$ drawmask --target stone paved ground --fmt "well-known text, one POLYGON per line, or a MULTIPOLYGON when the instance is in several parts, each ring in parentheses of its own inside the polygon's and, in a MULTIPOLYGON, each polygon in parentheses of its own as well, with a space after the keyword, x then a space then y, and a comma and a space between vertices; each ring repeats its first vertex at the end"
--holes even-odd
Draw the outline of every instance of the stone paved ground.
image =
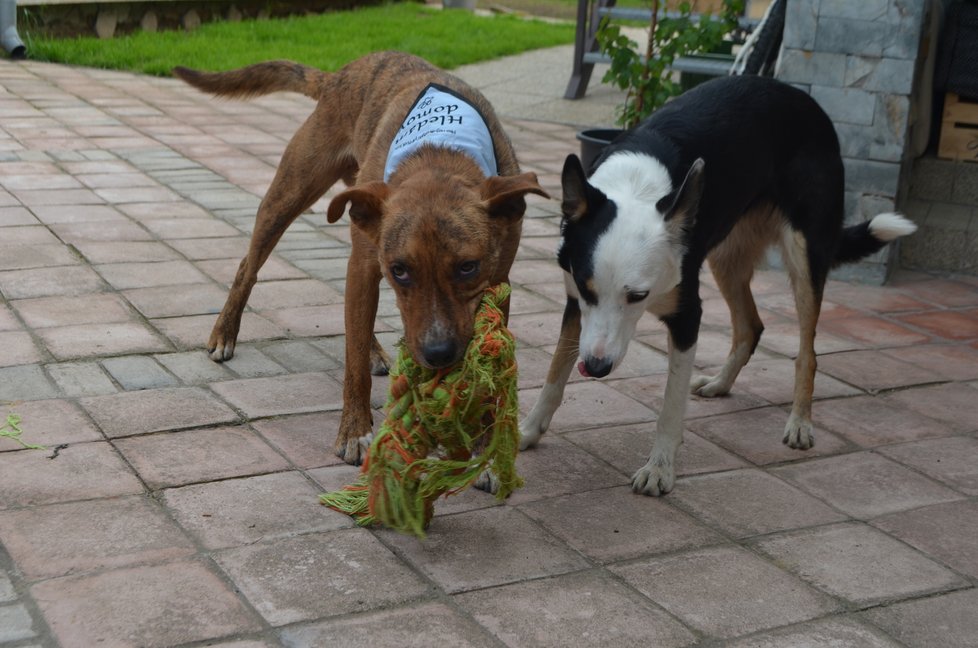
MULTIPOLYGON (((342 321, 347 225, 325 226, 323 202, 293 225, 264 271, 249 304, 236 357, 222 366, 209 362, 201 348, 247 241, 255 208, 285 143, 311 108, 306 99, 278 95, 250 103, 214 102, 170 80, 41 64, 0 64, 0 412, 21 415, 25 440, 48 448, 34 451, 0 438, 0 647, 39 646, 627 646, 977 646, 978 637, 978 280, 903 273, 886 288, 830 283, 819 334, 818 445, 809 453, 788 450, 778 441, 787 413, 796 333, 790 294, 780 274, 760 271, 754 284, 768 331, 731 397, 692 400, 676 490, 662 500, 636 496, 628 488, 629 474, 644 462, 666 377, 662 326, 645 320, 626 364, 608 381, 575 380, 547 438, 517 461, 527 485, 501 506, 484 493, 468 492, 440 504, 427 541, 354 527, 346 517, 317 505, 317 492, 347 483, 356 472, 330 454, 341 401, 342 321)), ((543 380, 561 319, 562 280, 552 258, 558 230, 557 203, 532 199, 517 263, 512 327, 520 342, 522 407, 532 404, 543 380)), ((556 194, 562 156, 576 148, 569 126, 509 119, 507 125, 523 161, 556 194)), ((718 365, 727 347, 725 309, 707 277, 700 368, 718 365)), ((401 326, 389 292, 384 292, 377 327, 383 343, 393 346, 401 326)))

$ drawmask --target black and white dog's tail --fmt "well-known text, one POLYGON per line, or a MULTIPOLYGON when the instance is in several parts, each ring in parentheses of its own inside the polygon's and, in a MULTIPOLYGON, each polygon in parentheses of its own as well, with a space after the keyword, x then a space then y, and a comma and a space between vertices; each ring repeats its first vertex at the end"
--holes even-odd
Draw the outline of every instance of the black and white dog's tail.
POLYGON ((899 214, 893 213, 884 213, 876 216, 870 220, 857 225, 846 227, 843 231, 838 250, 833 261, 833 266, 856 261, 878 251, 890 242, 902 236, 908 235, 916 231, 917 227, 914 223, 899 214))

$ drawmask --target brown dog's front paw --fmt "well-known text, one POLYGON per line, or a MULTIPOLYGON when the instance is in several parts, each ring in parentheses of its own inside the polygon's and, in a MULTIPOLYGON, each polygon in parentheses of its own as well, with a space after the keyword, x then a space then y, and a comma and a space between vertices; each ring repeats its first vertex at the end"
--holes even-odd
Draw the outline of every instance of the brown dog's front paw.
POLYGON ((369 447, 372 440, 372 435, 366 435, 366 436, 349 439, 344 443, 337 442, 335 447, 336 451, 336 455, 350 465, 361 465, 366 458, 369 447))
POLYGON ((349 465, 361 465, 366 458, 368 450, 373 438, 370 421, 366 426, 359 426, 345 423, 341 421, 340 429, 334 446, 335 454, 349 465), (359 434, 359 430, 366 430, 364 434, 359 434))
POLYGON ((207 347, 208 356, 215 362, 223 362, 229 360, 233 357, 236 343, 237 330, 231 331, 225 331, 220 318, 214 328, 210 336, 207 347))

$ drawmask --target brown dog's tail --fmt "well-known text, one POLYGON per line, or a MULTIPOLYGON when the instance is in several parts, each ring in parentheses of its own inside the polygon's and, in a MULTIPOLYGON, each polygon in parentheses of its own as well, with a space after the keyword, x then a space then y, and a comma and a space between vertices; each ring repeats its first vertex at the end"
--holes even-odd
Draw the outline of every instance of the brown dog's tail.
POLYGON ((326 72, 291 61, 268 61, 225 72, 208 73, 178 66, 173 69, 174 75, 198 89, 221 97, 234 98, 248 98, 283 91, 299 92, 314 99, 319 99, 323 83, 327 77, 326 72))

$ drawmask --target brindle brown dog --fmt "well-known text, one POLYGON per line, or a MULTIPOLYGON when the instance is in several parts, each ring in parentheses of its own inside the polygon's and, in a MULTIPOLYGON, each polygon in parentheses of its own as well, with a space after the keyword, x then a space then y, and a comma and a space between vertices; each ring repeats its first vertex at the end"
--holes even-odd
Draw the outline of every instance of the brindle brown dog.
POLYGON ((388 361, 373 332, 382 276, 393 286, 403 322, 407 347, 415 360, 428 368, 444 368, 459 361, 472 335, 474 315, 485 287, 506 281, 518 248, 527 192, 549 198, 533 173, 521 173, 513 149, 490 104, 478 91, 417 57, 388 51, 362 57, 333 74, 286 61, 266 62, 223 73, 204 73, 180 67, 173 73, 199 90, 225 97, 250 97, 278 91, 296 91, 318 100, 317 107, 288 144, 274 179, 260 205, 248 253, 241 262, 227 300, 209 338, 209 357, 219 362, 232 358, 243 310, 262 265, 290 223, 340 179, 352 187, 336 196, 327 207, 328 222, 336 222, 350 204, 352 250, 348 263, 345 309, 346 347, 343 412, 334 450, 349 464, 361 463, 372 428, 370 405, 371 372, 384 373, 388 361), (426 146, 403 160, 385 183, 384 177, 389 147, 421 92, 434 82, 466 100, 480 112, 491 136, 499 175, 488 177, 472 157, 453 148, 426 146))

